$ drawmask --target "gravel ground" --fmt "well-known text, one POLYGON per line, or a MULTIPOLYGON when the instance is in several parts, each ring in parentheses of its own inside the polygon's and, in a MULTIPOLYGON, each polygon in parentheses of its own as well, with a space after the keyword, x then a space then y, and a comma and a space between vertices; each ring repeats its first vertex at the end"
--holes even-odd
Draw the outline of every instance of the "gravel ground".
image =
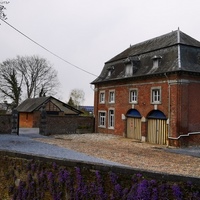
POLYGON ((135 140, 108 134, 79 134, 61 135, 47 136, 49 137, 42 136, 37 133, 23 132, 19 136, 13 135, 0 135, 0 150, 5 150, 51 157, 56 158, 65 158, 65 159, 81 161, 92 163, 97 163, 130 167, 137 169, 159 172, 170 173, 168 174, 184 175, 194 177, 200 177, 200 148, 183 148, 185 149, 167 148, 166 146, 154 145, 147 143, 142 143, 135 140))
POLYGON ((149 144, 150 143, 142 143, 132 139, 128 139, 123 137, 107 134, 101 134, 86 134, 56 135, 51 138, 40 138, 39 141, 50 144, 53 144, 65 148, 74 150, 99 158, 108 160, 126 165, 131 167, 140 169, 179 175, 184 175, 194 177, 200 177, 200 148, 186 148, 184 149, 168 148, 165 146, 149 144))
MULTIPOLYGON (((5 150, 14 152, 31 154, 34 155, 38 155, 45 156, 53 158, 64 158, 69 160, 73 160, 82 161, 90 163, 99 163, 109 165, 125 166, 122 164, 98 158, 91 156, 72 150, 54 145, 42 142, 39 141, 42 140, 46 140, 47 138, 36 133, 23 133, 19 135, 20 136, 16 135, 4 134, 0 135, 0 150, 6 151, 5 150)), ((51 140, 55 138, 49 137, 48 137, 48 140, 50 139, 51 140)))

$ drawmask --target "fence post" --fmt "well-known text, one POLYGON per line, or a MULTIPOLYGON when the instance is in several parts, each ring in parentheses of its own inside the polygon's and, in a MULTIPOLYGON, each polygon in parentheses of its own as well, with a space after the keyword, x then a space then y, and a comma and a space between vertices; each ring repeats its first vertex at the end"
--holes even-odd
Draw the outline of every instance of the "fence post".
POLYGON ((15 109, 13 109, 12 114, 12 125, 11 134, 15 134, 19 135, 19 114, 17 110, 15 109))

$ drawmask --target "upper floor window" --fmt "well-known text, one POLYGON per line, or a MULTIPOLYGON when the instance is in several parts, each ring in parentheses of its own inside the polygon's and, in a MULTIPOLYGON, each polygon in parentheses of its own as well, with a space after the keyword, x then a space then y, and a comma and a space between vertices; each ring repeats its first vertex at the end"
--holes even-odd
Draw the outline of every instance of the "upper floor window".
POLYGON ((138 101, 138 90, 136 89, 131 89, 130 91, 129 98, 129 102, 132 103, 137 103, 138 101))
POLYGON ((114 128, 114 111, 115 110, 111 109, 109 111, 108 121, 109 119, 108 124, 109 128, 114 128))
POLYGON ((105 127, 106 125, 106 112, 104 111, 100 111, 99 114, 99 126, 101 127, 105 127))
POLYGON ((113 91, 109 91, 109 103, 114 103, 115 101, 115 92, 113 91))
POLYGON ((158 88, 152 88, 151 91, 151 103, 156 104, 162 103, 161 102, 161 88, 160 87, 158 88))
POLYGON ((99 94, 99 102, 101 103, 105 103, 105 92, 103 91, 102 90, 99 94))

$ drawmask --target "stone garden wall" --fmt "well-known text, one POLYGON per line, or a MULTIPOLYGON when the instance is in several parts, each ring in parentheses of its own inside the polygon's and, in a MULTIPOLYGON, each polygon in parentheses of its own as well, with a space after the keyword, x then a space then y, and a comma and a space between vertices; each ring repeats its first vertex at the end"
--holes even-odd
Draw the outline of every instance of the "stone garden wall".
POLYGON ((7 114, 3 115, 0 115, 0 134, 4 134, 11 133, 11 125, 12 127, 11 122, 12 116, 10 115, 5 115, 7 114))

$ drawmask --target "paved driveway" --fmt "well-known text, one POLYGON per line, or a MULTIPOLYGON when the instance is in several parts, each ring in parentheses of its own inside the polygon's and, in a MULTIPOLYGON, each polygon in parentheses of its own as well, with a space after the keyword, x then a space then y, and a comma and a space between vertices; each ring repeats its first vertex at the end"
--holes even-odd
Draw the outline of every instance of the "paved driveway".
MULTIPOLYGON (((13 151, 11 152, 25 153, 34 155, 38 155, 45 156, 53 158, 60 158, 58 159, 65 158, 63 159, 82 161, 90 163, 97 163, 109 165, 126 166, 115 162, 97 158, 83 153, 81 153, 71 150, 65 148, 59 147, 56 145, 48 144, 33 140, 35 139, 33 138, 45 138, 45 136, 39 135, 36 130, 36 132, 29 130, 30 131, 26 130, 25 131, 21 131, 19 135, 1 134, 0 137, 0 150, 13 151)), ((50 137, 52 136, 48 136, 48 138, 50 137)))
POLYGON ((168 150, 168 148, 165 150, 173 153, 188 155, 190 156, 199 157, 200 159, 200 147, 190 147, 186 148, 175 148, 177 149, 169 148, 168 150))

